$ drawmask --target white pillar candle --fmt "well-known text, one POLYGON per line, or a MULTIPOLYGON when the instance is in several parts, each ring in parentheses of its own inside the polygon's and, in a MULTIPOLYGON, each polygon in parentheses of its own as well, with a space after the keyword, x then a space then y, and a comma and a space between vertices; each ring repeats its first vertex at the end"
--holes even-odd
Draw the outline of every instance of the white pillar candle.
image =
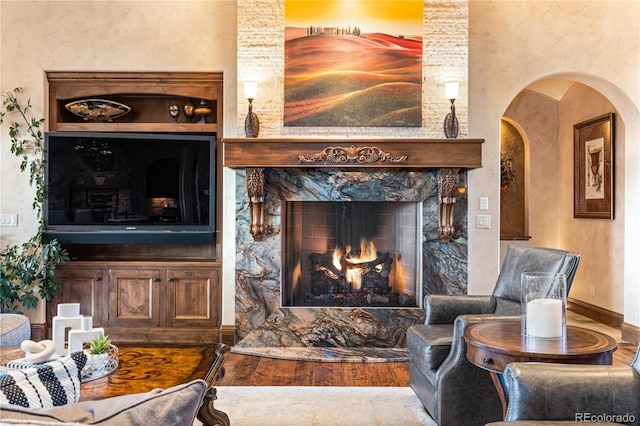
POLYGON ((562 322, 562 300, 556 299, 536 299, 527 303, 526 314, 526 334, 533 337, 550 338, 558 338, 563 337, 562 322))

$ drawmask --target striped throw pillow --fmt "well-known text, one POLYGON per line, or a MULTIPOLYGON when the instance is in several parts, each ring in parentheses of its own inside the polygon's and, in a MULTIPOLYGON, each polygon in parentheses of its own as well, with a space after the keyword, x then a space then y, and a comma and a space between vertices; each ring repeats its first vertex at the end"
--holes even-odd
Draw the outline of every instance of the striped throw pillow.
POLYGON ((80 395, 80 373, 87 360, 87 355, 80 351, 56 360, 17 369, 0 368, 0 403, 12 404, 30 408, 48 408, 78 402, 80 395))

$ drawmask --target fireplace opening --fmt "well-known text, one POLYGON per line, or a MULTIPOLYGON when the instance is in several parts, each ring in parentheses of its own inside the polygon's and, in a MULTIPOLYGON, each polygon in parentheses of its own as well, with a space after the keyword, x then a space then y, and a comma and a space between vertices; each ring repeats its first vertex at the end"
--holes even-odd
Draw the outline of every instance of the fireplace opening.
POLYGON ((285 201, 283 205, 283 252, 284 265, 283 269, 282 306, 295 307, 417 307, 420 299, 421 265, 421 217, 422 203, 412 202, 369 201, 365 202, 347 201, 343 202, 317 201, 285 201))

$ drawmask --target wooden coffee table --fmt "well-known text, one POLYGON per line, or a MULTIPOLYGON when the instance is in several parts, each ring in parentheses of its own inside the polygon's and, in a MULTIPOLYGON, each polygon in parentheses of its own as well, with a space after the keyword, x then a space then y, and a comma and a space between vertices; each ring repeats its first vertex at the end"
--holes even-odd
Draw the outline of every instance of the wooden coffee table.
MULTIPOLYGON (((164 389, 197 379, 204 379, 208 386, 203 403, 198 414, 198 419, 205 425, 230 425, 227 414, 213 407, 216 396, 214 382, 224 374, 224 355, 231 349, 226 344, 218 344, 191 346, 144 345, 117 345, 119 350, 118 356, 119 366, 114 372, 104 377, 81 384, 81 401, 96 400, 136 393, 146 392, 160 388, 164 389)), ((23 357, 24 353, 18 348, 0 348, 1 360, 0 364, 23 357)))
POLYGON ((503 406, 503 415, 506 414, 508 400, 504 381, 502 375, 507 365, 512 362, 543 362, 577 364, 594 364, 611 365, 613 352, 617 349, 617 341, 608 335, 592 330, 569 325, 566 326, 566 337, 561 339, 545 339, 527 338, 521 334, 521 321, 488 321, 467 327, 464 332, 464 337, 467 343, 467 357, 470 362, 479 367, 489 371, 503 406))

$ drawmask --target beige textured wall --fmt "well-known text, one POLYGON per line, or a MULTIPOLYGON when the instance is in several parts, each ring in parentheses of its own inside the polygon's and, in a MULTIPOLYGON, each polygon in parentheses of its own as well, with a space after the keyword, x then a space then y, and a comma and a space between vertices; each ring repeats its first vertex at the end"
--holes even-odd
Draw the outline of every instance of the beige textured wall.
MULTIPOLYGON (((640 138, 639 109, 640 101, 640 86, 637 79, 640 72, 640 1, 481 1, 471 0, 469 15, 469 136, 484 137, 487 142, 483 148, 483 168, 470 174, 469 192, 471 200, 480 195, 490 196, 490 214, 497 215, 499 186, 498 172, 500 119, 513 99, 530 84, 544 79, 560 79, 577 81, 589 85, 607 97, 616 108, 625 124, 624 169, 618 171, 624 175, 624 205, 620 207, 628 216, 640 210, 640 149, 637 143, 640 138)), ((636 325, 640 324, 640 267, 636 259, 640 246, 640 224, 627 221, 624 225, 624 234, 602 256, 623 258, 624 308, 624 322, 636 325)), ((498 230, 478 230, 471 228, 470 233, 470 273, 482 277, 495 277, 499 249, 498 230)), ((576 228, 564 226, 573 218, 563 218, 558 231, 558 246, 569 246, 576 228)), ((563 207, 561 214, 572 213, 567 193, 573 189, 564 173, 561 177, 563 184, 560 203, 563 207)), ((611 301, 606 305, 617 310, 620 303, 611 301)), ((471 201, 470 216, 480 212, 472 210, 475 203, 471 201)), ((589 269, 584 263, 579 268, 589 269)))
MULTIPOLYGON (((440 124, 449 107, 436 88, 444 74, 467 76, 466 59, 467 47, 459 42, 469 31, 468 64, 468 85, 464 79, 458 106, 463 136, 484 138, 483 168, 470 173, 469 186, 470 223, 474 223, 479 196, 488 196, 494 225, 499 220, 499 153, 500 119, 512 100, 532 82, 551 77, 573 79, 593 86, 614 104, 625 124, 625 143, 624 197, 622 209, 631 217, 640 207, 640 130, 638 108, 640 104, 640 1, 494 1, 470 0, 466 27, 466 1, 435 0, 425 3, 425 10, 438 9, 441 13, 425 14, 425 29, 450 36, 458 53, 447 59, 438 49, 425 54, 425 128, 392 133, 399 136, 442 136, 440 124), (438 20, 448 14, 461 14, 459 23, 446 26, 438 20)), ((0 1, 0 86, 4 89, 22 86, 29 94, 37 112, 42 113, 45 96, 45 70, 222 70, 225 74, 225 136, 240 135, 246 107, 239 82, 255 74, 264 79, 255 107, 265 124, 263 136, 282 134, 282 58, 269 56, 260 44, 267 38, 275 51, 282 48, 282 15, 284 0, 251 0, 169 1, 78 1, 62 2, 0 1), (253 36, 240 36, 246 42, 236 44, 236 24, 238 34, 253 31, 253 36), (258 28, 245 25, 251 12, 258 28)), ((8 159, 8 140, 5 127, 0 138, 0 211, 19 213, 19 228, 0 228, 0 243, 4 244, 36 229, 30 206, 32 197, 26 181, 8 159)), ((624 321, 640 325, 640 264, 635 258, 640 251, 640 221, 626 221, 623 245, 619 237, 608 256, 624 257, 624 321)), ((491 292, 499 267, 499 232, 496 226, 488 230, 469 229, 471 293, 491 292)), ((233 235, 227 232, 223 250, 225 259, 223 324, 233 324, 233 235)), ((225 169, 225 229, 233 221, 233 173, 225 169)), ((332 129, 340 136, 353 129, 332 129)), ((561 242, 572 237, 559 231, 561 242)), ((449 49, 445 44, 428 47, 449 49)))
POLYGON ((530 166, 528 172, 529 225, 532 245, 557 247, 578 252, 583 256, 569 297, 619 313, 624 312, 624 256, 620 255, 624 241, 625 214, 624 209, 625 190, 624 185, 624 152, 625 138, 624 123, 620 120, 616 123, 615 160, 616 167, 615 192, 615 220, 573 219, 573 124, 611 112, 617 112, 612 104, 598 92, 580 83, 573 83, 564 91, 556 94, 557 99, 531 90, 525 90, 519 94, 506 111, 505 116, 517 124, 528 142, 530 166))
POLYGON ((560 180, 560 202, 558 227, 561 231, 561 243, 582 254, 581 264, 576 275, 575 286, 571 291, 571 297, 619 313, 624 313, 624 264, 623 247, 625 236, 626 213, 624 207, 624 202, 627 197, 625 186, 625 124, 619 117, 615 120, 614 127, 615 134, 614 151, 615 176, 614 185, 614 220, 590 219, 573 219, 573 125, 613 111, 618 116, 615 106, 599 93, 581 84, 574 84, 560 100, 559 133, 560 157, 564 159, 560 180))
MULTIPOLYGON (((34 115, 45 116, 46 85, 45 70, 131 71, 223 71, 225 79, 224 105, 225 111, 225 127, 235 131, 235 118, 236 92, 227 88, 235 88, 236 60, 236 3, 232 0, 200 1, 64 1, 4 1, 0 2, 1 20, 0 49, 0 86, 4 91, 20 86, 32 102, 34 115)), ((9 154, 9 141, 7 128, 3 126, 0 142, 0 210, 4 213, 18 213, 19 226, 15 228, 0 228, 0 244, 4 246, 12 242, 21 242, 25 235, 32 235, 37 228, 37 221, 31 209, 33 194, 28 185, 27 177, 19 172, 18 165, 9 154)), ((43 322, 43 311, 33 312, 34 322, 43 322)), ((229 310, 233 319, 233 301, 229 310)))
POLYGON ((525 190, 527 187, 525 177, 526 168, 525 163, 525 143, 523 137, 520 132, 508 119, 502 120, 501 141, 501 155, 505 155, 505 167, 511 168, 510 172, 513 173, 513 180, 504 182, 506 186, 502 188, 502 176, 501 180, 500 209, 500 234, 502 242, 506 239, 515 240, 528 237, 526 216, 525 213, 525 190))
POLYGON ((557 101, 537 92, 526 90, 517 95, 505 112, 504 117, 509 119, 517 125, 525 138, 528 149, 527 185, 528 217, 530 245, 563 248, 559 245, 558 236, 558 199, 561 189, 559 183, 560 169, 573 166, 572 157, 563 163, 560 162, 560 149, 558 141, 558 119, 559 107, 557 101))

